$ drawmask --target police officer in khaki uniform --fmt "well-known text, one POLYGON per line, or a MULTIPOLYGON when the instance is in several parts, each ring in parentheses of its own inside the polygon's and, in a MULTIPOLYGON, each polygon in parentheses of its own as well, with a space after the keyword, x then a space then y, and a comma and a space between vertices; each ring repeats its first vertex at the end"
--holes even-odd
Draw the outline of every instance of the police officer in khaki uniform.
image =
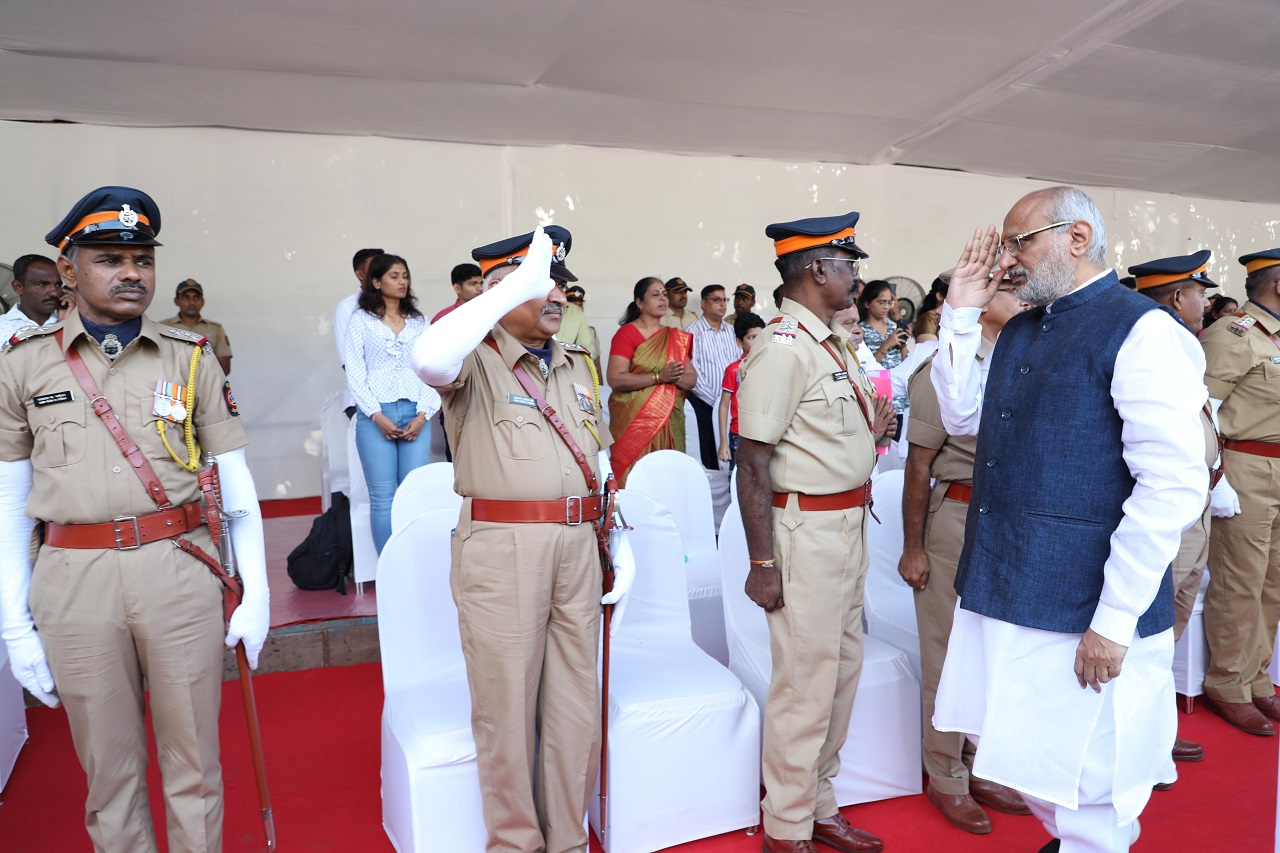
POLYGON ((207 339, 212 347, 213 352, 224 372, 229 375, 231 367, 232 351, 228 336, 221 324, 202 317, 202 311, 204 304, 203 287, 198 281, 188 278, 177 285, 174 300, 179 309, 179 313, 173 317, 161 321, 161 325, 191 331, 207 339))
POLYGON ((751 563, 745 592, 766 611, 771 635, 772 673, 765 711, 763 753, 765 852, 772 853, 814 851, 813 839, 848 853, 880 850, 884 846, 871 834, 852 827, 837 809, 830 780, 837 774, 862 663, 862 597, 868 559, 864 536, 876 442, 884 435, 892 416, 891 404, 866 394, 846 331, 833 319, 837 311, 850 308, 859 260, 868 256, 855 243, 856 213, 770 225, 765 234, 775 241, 776 265, 784 281, 780 315, 769 324, 742 365, 739 395, 739 497, 751 563))
MULTIPOLYGON (((566 229, 553 226, 474 250, 485 276, 486 291, 432 325, 415 346, 412 360, 419 376, 442 394, 447 430, 454 439, 455 489, 464 499, 452 545, 452 582, 472 700, 472 717, 489 851, 586 853, 588 841, 582 824, 598 769, 600 706, 597 675, 602 569, 593 522, 600 519, 606 503, 599 489, 598 453, 612 442, 600 415, 598 387, 589 352, 554 340, 565 302, 564 281, 571 276, 562 263, 572 240, 566 229), (591 470, 591 479, 515 371, 521 371, 558 414, 591 470), (539 733, 541 761, 534 767, 535 735, 539 733)), ((610 601, 618 599, 631 583, 621 565, 610 601)))
MULTIPOLYGON (((1219 287, 1206 273, 1212 253, 1208 250, 1202 250, 1189 255, 1165 258, 1129 267, 1137 291, 1166 306, 1191 333, 1198 335, 1203 326, 1203 317, 1208 304, 1207 289, 1219 287)), ((1179 550, 1172 564, 1175 608, 1174 637, 1177 641, 1187 626, 1197 597, 1208 559, 1210 521, 1214 490, 1220 494, 1231 487, 1219 484, 1222 478, 1221 451, 1218 432, 1210 407, 1206 405, 1202 418, 1206 465, 1210 472, 1210 498, 1201 517, 1183 532, 1179 550)), ((1204 754, 1201 744, 1178 738, 1174 744, 1172 756, 1175 761, 1196 762, 1203 760, 1204 754)), ((1168 784, 1159 784, 1156 788, 1167 789, 1168 784)))
POLYGON ((1244 255, 1239 260, 1246 268, 1246 302, 1238 314, 1211 325, 1202 338, 1207 364, 1206 381, 1212 403, 1221 403, 1218 412, 1224 443, 1224 468, 1239 503, 1223 511, 1215 507, 1210 543, 1211 582, 1204 605, 1205 628, 1212 662, 1204 682, 1210 706, 1230 723, 1252 734, 1274 735, 1274 720, 1280 720, 1280 703, 1268 674, 1280 613, 1280 248, 1244 255))
POLYGON ((149 195, 127 187, 103 187, 83 198, 45 240, 60 249, 59 274, 78 295, 77 306, 58 327, 23 331, 0 360, 0 615, 14 673, 26 688, 47 705, 65 704, 76 752, 88 777, 87 828, 96 851, 147 853, 157 848, 147 799, 143 682, 147 685, 165 793, 169 851, 221 851, 222 795, 218 734, 224 631, 229 647, 243 638, 254 666, 268 627, 268 601, 260 514, 243 451, 247 441, 229 385, 200 335, 162 328, 142 316, 154 293, 159 211, 149 195), (217 549, 201 519, 196 471, 204 454, 214 454, 221 469, 224 504, 249 513, 231 526, 246 589, 243 601, 224 629, 222 587, 208 567, 174 546, 181 539, 213 555, 217 549), (26 547, 34 520, 44 524, 33 571, 26 547), (88 383, 72 372, 78 363, 88 383), (120 443, 131 444, 127 460, 120 443))
MULTIPOLYGON (((932 355, 915 371, 909 382, 911 416, 903 495, 904 548, 898 569, 905 582, 913 588, 921 655, 924 765, 929 778, 926 794, 931 801, 955 827, 978 835, 992 832, 991 821, 979 803, 1006 813, 1024 815, 1032 814, 1019 794, 1008 787, 970 775, 975 749, 962 732, 938 732, 932 724, 936 696, 958 596, 954 584, 965 535, 965 524, 971 493, 977 436, 952 436, 947 433, 931 378, 932 355)), ((976 358, 986 368, 1000 330, 1020 309, 1011 283, 1004 283, 979 317, 983 337, 976 358)))

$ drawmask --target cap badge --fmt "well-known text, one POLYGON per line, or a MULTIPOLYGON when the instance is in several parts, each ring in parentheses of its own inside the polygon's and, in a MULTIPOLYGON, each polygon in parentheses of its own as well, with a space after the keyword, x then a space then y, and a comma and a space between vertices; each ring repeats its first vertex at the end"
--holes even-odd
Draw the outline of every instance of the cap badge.
POLYGON ((563 242, 556 246, 552 257, 554 262, 563 262, 567 255, 563 242))
POLYGON ((119 216, 119 220, 121 224, 128 228, 135 228, 139 220, 138 213, 131 209, 130 204, 123 204, 121 212, 119 216))

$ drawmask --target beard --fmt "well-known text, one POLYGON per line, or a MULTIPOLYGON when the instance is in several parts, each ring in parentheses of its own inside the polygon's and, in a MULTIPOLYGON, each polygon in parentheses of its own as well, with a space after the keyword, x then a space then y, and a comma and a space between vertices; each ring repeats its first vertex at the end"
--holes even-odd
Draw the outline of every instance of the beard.
POLYGON ((1010 278, 1024 277, 1024 282, 1015 289, 1013 294, 1017 300, 1039 307, 1047 305, 1069 293, 1075 286, 1075 265, 1065 245, 1059 241, 1054 241, 1053 247, 1034 270, 1021 266, 1010 269, 1010 278))

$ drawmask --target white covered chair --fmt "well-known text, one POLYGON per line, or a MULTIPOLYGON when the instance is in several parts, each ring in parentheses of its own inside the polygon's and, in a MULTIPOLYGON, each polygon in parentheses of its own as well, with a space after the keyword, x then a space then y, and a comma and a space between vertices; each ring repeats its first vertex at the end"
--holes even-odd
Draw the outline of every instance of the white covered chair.
POLYGON ((598 796, 592 799, 589 816, 606 853, 644 853, 757 824, 759 796, 759 712, 752 697, 734 675, 698 648, 691 638, 680 535, 670 511, 644 495, 627 489, 621 495, 636 561, 636 577, 618 634, 611 640, 607 790, 607 824, 601 832, 598 796))
MULTIPOLYGON (((627 481, 627 491, 644 494, 669 509, 678 527, 684 556, 690 617, 694 642, 720 663, 727 665, 729 661, 725 629, 719 559, 716 543, 711 492, 706 472, 696 458, 671 450, 660 450, 643 456, 635 463, 627 481)), ((622 512, 629 520, 628 509, 624 503, 622 512)))
POLYGON ((397 531, 418 515, 431 509, 446 508, 452 509, 455 514, 455 522, 463 500, 454 490, 454 472, 452 462, 436 462, 412 470, 397 489, 392 502, 391 516, 392 532, 397 531))
POLYGON ((1194 697, 1204 694, 1204 681, 1209 662, 1209 651, 1204 627, 1203 612, 1204 601, 1210 581, 1209 572, 1205 571, 1187 626, 1174 647, 1173 670, 1175 691, 1183 697, 1185 711, 1190 714, 1194 708, 1194 697))
POLYGON ((903 550, 902 499, 904 476, 903 470, 888 470, 873 476, 874 511, 880 522, 872 518, 867 525, 867 539, 869 563, 864 596, 864 611, 867 633, 906 653, 918 681, 920 676, 919 636, 912 589, 901 579, 897 569, 903 550))
POLYGON ((468 683, 460 643, 457 612, 450 589, 450 534, 457 521, 457 509, 441 508, 421 513, 390 537, 381 555, 378 573, 378 627, 384 690, 384 706, 381 723, 381 768, 384 829, 398 853, 484 853, 486 837, 471 725, 468 683))
POLYGON ((322 510, 327 510, 331 502, 331 494, 337 490, 347 495, 350 489, 346 435, 348 420, 344 412, 345 390, 339 390, 330 395, 323 403, 320 414, 320 446, 322 487, 321 492, 322 510))
MULTIPOLYGON (((832 782, 838 805, 845 806, 922 792, 921 699, 919 682, 905 653, 871 636, 863 636, 864 662, 845 744, 841 751, 841 770, 832 782)), ((730 669, 754 695, 763 715, 771 674, 771 655, 768 628, 764 611, 747 597, 744 590, 749 564, 744 528, 736 500, 726 513, 720 536, 726 618, 730 652, 730 669)))

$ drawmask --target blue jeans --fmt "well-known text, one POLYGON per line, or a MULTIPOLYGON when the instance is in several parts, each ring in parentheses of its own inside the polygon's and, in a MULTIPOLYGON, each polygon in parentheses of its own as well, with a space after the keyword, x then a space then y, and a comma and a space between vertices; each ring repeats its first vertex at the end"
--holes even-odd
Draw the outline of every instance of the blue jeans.
MULTIPOLYGON (((373 420, 358 411, 356 429, 356 446, 367 484, 370 501, 370 514, 373 539, 379 555, 391 534, 391 506, 396 489, 412 470, 427 464, 430 448, 430 420, 425 424, 417 438, 411 441, 400 439, 388 440, 373 420)), ((416 402, 405 399, 380 404, 381 412, 399 428, 404 429, 417 415, 416 402)))

